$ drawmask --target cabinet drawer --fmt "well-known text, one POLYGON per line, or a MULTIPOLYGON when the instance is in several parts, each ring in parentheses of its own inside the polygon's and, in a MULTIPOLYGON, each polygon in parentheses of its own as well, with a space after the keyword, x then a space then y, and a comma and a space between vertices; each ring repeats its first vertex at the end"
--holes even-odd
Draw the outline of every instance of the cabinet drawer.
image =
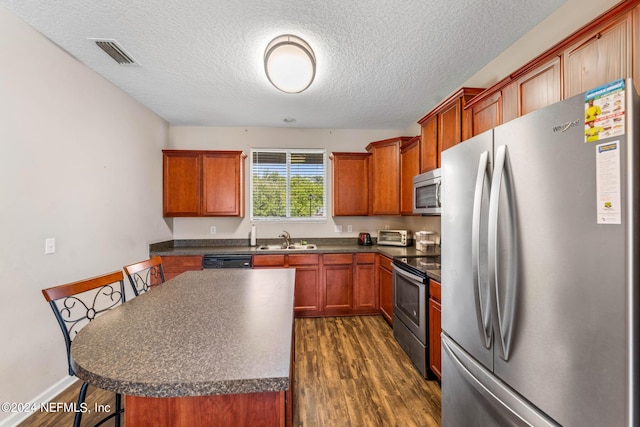
POLYGON ((285 267, 285 254, 274 254, 272 255, 253 255, 253 267, 285 267))
POLYGON ((375 262, 375 253, 358 253, 354 256, 356 256, 356 263, 359 264, 374 264, 375 262))
POLYGON ((191 270, 198 270, 202 269, 202 256, 162 256, 163 269, 166 271, 178 270, 182 271, 191 270))
POLYGON ((353 254, 323 254, 323 265, 338 265, 353 264, 353 254))
POLYGON ((308 265, 318 265, 319 263, 318 255, 316 254, 313 255, 309 254, 292 254, 288 255, 289 259, 289 266, 308 265))
POLYGON ((430 278, 429 283, 429 287, 430 297, 434 299, 434 300, 441 301, 441 284, 438 282, 430 278))
POLYGON ((380 257, 380 266, 390 271, 392 271, 392 264, 391 266, 392 259, 382 255, 380 257))

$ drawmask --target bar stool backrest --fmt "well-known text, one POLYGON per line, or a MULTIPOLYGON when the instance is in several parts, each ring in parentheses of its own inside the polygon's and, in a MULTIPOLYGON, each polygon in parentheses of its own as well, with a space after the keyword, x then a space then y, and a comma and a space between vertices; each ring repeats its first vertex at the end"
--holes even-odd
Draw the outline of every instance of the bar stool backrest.
POLYGON ((105 312, 125 302, 124 283, 124 274, 120 271, 116 271, 107 274, 42 290, 43 295, 51 307, 62 331, 66 345, 69 370, 69 375, 75 376, 71 363, 70 346, 77 333, 88 323, 105 312))
POLYGON ((147 260, 123 267, 135 294, 137 296, 144 292, 148 291, 153 286, 158 285, 165 282, 162 260, 160 256, 154 256, 147 260))

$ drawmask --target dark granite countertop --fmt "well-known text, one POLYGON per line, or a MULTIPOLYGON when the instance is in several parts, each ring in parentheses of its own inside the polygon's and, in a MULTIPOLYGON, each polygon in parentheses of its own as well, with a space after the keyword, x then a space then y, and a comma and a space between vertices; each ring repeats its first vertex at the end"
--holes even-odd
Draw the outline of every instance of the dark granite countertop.
MULTIPOLYGON (((354 253, 363 252, 368 253, 373 252, 382 254, 392 258, 396 256, 436 256, 440 253, 419 252, 414 246, 407 247, 387 246, 380 245, 362 246, 358 245, 356 239, 309 238, 304 240, 316 245, 318 249, 312 250, 259 250, 255 247, 250 247, 243 239, 213 240, 179 240, 156 243, 150 245, 150 256, 202 255, 207 254, 259 254, 282 253, 354 253)), ((273 244, 280 244, 282 239, 258 241, 258 245, 273 244)), ((300 239, 295 240, 296 244, 300 239)))
POLYGON ((84 327, 75 338, 71 346, 72 365, 78 377, 100 388, 130 395, 156 397, 171 397, 280 391, 289 389, 292 340, 295 271, 291 269, 215 269, 186 272, 106 313, 84 327))
MULTIPOLYGON (((360 246, 355 238, 308 238, 306 239, 298 239, 294 241, 304 240, 317 245, 317 249, 313 250, 259 250, 255 247, 251 247, 245 239, 176 240, 158 243, 150 245, 150 257, 155 255, 162 256, 198 255, 212 254, 227 255, 235 254, 248 255, 258 255, 292 253, 315 253, 319 254, 330 253, 379 253, 391 258, 396 257, 439 256, 440 252, 425 252, 416 250, 415 246, 403 247, 378 245, 360 246)), ((282 239, 262 239, 258 241, 258 245, 273 244, 281 243, 282 239)), ((440 282, 440 270, 427 271, 427 275, 440 282)))

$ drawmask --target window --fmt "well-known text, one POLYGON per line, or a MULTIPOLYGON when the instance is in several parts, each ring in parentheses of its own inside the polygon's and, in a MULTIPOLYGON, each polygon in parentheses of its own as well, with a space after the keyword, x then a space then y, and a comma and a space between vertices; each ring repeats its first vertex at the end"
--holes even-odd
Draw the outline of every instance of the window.
POLYGON ((322 149, 251 149, 251 220, 308 220, 313 221, 326 220, 326 150, 322 149))

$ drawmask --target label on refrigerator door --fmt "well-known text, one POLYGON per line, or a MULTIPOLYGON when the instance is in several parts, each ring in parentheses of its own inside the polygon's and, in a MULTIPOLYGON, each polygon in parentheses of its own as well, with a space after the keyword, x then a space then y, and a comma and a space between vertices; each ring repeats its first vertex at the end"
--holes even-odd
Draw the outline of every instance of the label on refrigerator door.
POLYGON ((585 143, 589 143, 612 137, 619 136, 625 133, 625 81, 620 79, 586 92, 585 97, 585 143))
POLYGON ((621 182, 620 159, 620 141, 614 141, 607 143, 596 145, 596 174, 597 220, 597 224, 621 224, 621 182))

